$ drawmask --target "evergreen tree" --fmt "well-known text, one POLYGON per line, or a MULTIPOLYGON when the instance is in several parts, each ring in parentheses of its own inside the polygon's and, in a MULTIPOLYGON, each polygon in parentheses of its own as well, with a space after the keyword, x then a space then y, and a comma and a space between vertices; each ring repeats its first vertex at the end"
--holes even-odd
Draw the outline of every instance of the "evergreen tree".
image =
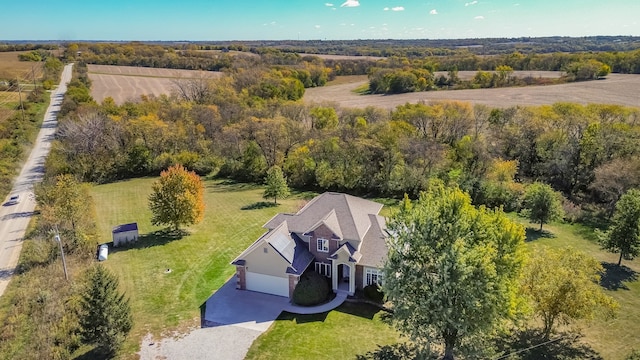
POLYGON ((284 198, 290 195, 290 191, 286 179, 283 174, 281 168, 277 166, 272 166, 268 171, 265 181, 266 183, 266 188, 263 196, 265 199, 272 198, 274 199, 274 203, 277 204, 277 198, 284 198))
POLYGON ((81 336, 84 343, 95 345, 100 353, 110 356, 114 355, 121 346, 132 327, 132 317, 129 302, 118 290, 118 281, 117 277, 100 264, 88 270, 86 287, 82 295, 79 318, 81 336))

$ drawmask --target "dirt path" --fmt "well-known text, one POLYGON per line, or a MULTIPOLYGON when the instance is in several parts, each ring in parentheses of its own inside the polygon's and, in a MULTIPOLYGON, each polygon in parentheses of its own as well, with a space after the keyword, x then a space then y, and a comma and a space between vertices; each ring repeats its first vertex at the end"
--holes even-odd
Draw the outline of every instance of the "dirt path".
POLYGON ((489 89, 438 91, 421 92, 395 95, 359 95, 351 91, 367 81, 362 81, 351 83, 307 89, 303 99, 307 103, 333 102, 343 107, 361 108, 371 106, 392 109, 401 104, 435 100, 456 100, 470 102, 474 104, 483 104, 493 107, 508 107, 520 105, 539 105, 552 104, 558 102, 572 102, 584 104, 593 103, 601 103, 640 107, 640 75, 611 74, 602 80, 555 85, 489 89))

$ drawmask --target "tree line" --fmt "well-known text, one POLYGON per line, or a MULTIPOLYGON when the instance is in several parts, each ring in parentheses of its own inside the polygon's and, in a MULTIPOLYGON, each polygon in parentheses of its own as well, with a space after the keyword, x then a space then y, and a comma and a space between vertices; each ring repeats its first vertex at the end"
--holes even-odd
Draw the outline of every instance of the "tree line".
POLYGON ((292 188, 347 191, 352 193, 396 196, 407 193, 415 197, 433 177, 457 183, 478 203, 517 209, 522 191, 521 184, 538 179, 562 192, 575 217, 591 207, 610 211, 624 191, 638 185, 636 173, 640 172, 639 110, 615 105, 584 105, 561 103, 545 106, 522 106, 500 109, 452 101, 406 104, 389 111, 370 107, 362 109, 340 108, 331 104, 306 104, 281 98, 263 98, 253 93, 251 82, 241 76, 232 74, 221 79, 202 83, 202 96, 197 102, 182 96, 145 97, 140 101, 116 105, 110 98, 98 105, 91 99, 85 85, 72 82, 63 109, 60 127, 46 170, 54 174, 71 172, 84 181, 103 182, 158 173, 177 162, 200 174, 213 172, 243 181, 261 182, 270 167, 276 165, 282 168, 292 188))

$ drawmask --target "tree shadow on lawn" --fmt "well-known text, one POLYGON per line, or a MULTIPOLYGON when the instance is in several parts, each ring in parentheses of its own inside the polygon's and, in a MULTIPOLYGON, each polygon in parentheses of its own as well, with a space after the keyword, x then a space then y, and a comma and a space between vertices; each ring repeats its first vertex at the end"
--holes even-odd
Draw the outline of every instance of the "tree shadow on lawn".
POLYGON ((74 358, 74 359, 79 360, 102 360, 113 359, 113 356, 106 355, 98 349, 97 348, 93 348, 85 353, 74 358))
POLYGON ((261 201, 260 202, 256 202, 252 204, 246 205, 241 207, 241 210, 255 210, 260 209, 274 207, 278 207, 276 206, 280 205, 273 202, 261 201))
POLYGON ((630 282, 638 280, 638 276, 637 272, 624 265, 618 266, 617 264, 606 262, 602 262, 602 264, 604 271, 601 277, 600 284, 603 287, 608 290, 619 290, 617 289, 630 290, 623 282, 630 282))
POLYGON ((189 234, 188 230, 178 229, 178 230, 166 228, 146 234, 140 235, 136 242, 131 242, 119 247, 111 247, 110 251, 114 253, 121 251, 126 251, 132 249, 140 249, 164 245, 170 242, 181 239, 189 234))
POLYGON ((360 317, 366 318, 371 320, 379 312, 385 312, 376 306, 364 303, 357 303, 345 302, 334 310, 343 313, 360 317))
POLYGON ((313 322, 324 322, 329 312, 325 312, 316 314, 298 314, 290 313, 284 310, 278 317, 275 321, 295 321, 296 324, 310 323, 313 322))
POLYGON ((556 235, 549 231, 544 229, 541 231, 537 228, 530 227, 526 227, 525 232, 525 240, 526 242, 530 242, 535 241, 541 238, 556 238, 556 235))
POLYGON ((525 329, 496 339, 496 347, 499 353, 504 354, 500 359, 540 360, 563 359, 581 359, 602 360, 603 358, 594 350, 586 344, 579 341, 580 335, 576 333, 568 332, 559 332, 556 336, 549 340, 544 340, 540 330, 538 329, 525 329))
POLYGON ((236 192, 250 190, 254 189, 259 188, 259 185, 252 183, 238 182, 234 180, 226 179, 219 182, 207 182, 205 187, 208 191, 216 193, 227 192, 236 192))

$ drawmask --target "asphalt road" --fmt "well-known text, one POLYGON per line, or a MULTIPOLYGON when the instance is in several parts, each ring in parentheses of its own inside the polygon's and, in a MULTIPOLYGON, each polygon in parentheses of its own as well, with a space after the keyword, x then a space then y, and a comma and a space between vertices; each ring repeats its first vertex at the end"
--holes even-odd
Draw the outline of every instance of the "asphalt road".
POLYGON ((35 143, 28 158, 15 182, 10 194, 0 207, 0 296, 3 294, 15 270, 19 257, 25 232, 33 214, 36 205, 33 193, 33 185, 43 179, 45 160, 50 150, 57 124, 57 117, 63 97, 67 89, 67 84, 71 79, 73 63, 65 66, 59 87, 51 93, 51 102, 45 114, 42 126, 35 143), (9 196, 19 195, 20 202, 16 204, 8 204, 9 196))

